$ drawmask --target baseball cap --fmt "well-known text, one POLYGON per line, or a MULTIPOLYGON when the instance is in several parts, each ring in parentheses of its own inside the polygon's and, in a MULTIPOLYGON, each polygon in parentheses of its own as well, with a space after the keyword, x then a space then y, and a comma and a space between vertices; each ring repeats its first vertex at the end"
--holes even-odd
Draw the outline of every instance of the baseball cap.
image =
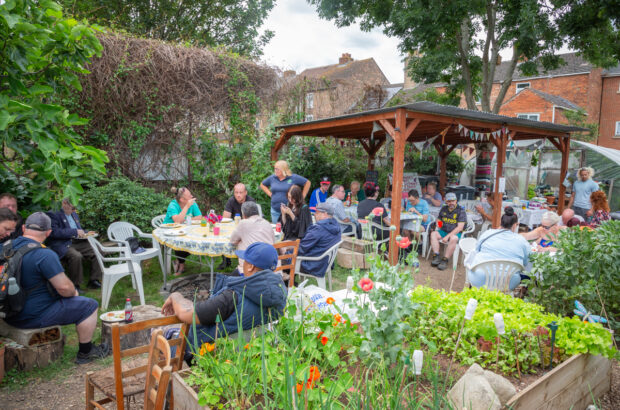
POLYGON ((272 270, 276 268, 278 261, 278 255, 276 250, 272 245, 261 242, 255 242, 249 246, 246 250, 238 250, 234 252, 238 257, 262 269, 270 269, 272 270))
POLYGON ((45 213, 41 212, 35 212, 29 216, 26 220, 25 225, 26 229, 28 229, 40 231, 44 231, 51 230, 51 219, 45 213))
POLYGON ((328 177, 323 177, 320 182, 320 184, 328 184, 328 185, 332 183, 330 182, 328 177))
POLYGON ((334 210, 332 205, 327 203, 328 202, 322 202, 324 203, 319 203, 316 207, 316 211, 318 212, 322 212, 326 213, 331 216, 335 215, 334 214, 334 210))
POLYGON ((446 201, 451 200, 457 200, 456 194, 452 192, 446 194, 445 199, 446 201))

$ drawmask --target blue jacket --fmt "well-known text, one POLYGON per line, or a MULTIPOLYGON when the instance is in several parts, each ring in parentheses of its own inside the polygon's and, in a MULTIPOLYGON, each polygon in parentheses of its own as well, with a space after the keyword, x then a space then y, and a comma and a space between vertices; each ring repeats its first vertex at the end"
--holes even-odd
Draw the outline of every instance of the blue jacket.
MULTIPOLYGON (((59 258, 64 258, 68 248, 71 244, 71 240, 78 237, 77 230, 70 227, 65 214, 61 209, 60 211, 50 211, 46 213, 51 218, 51 223, 52 231, 46 242, 47 246, 58 254, 59 258)), ((74 211, 71 215, 76 223, 78 229, 82 229, 78 216, 74 211)))
MULTIPOLYGON (((309 227, 299 245, 299 251, 298 255, 303 256, 318 256, 322 254, 341 240, 341 228, 339 223, 333 218, 328 218, 317 222, 309 227)), ((318 261, 302 261, 301 266, 302 271, 318 277, 324 277, 328 266, 328 257, 318 261)))

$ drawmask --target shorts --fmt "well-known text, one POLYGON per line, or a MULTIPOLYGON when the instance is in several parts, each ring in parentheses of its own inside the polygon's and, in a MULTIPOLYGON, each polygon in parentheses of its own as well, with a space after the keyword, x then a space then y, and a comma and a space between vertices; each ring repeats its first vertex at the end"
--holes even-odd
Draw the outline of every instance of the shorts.
MULTIPOLYGON (((449 233, 442 230, 443 229, 439 229, 436 231, 440 234, 441 238, 443 238, 447 236, 448 234, 449 233)), ((462 232, 460 232, 457 234, 457 238, 460 240, 462 232)))
POLYGON ((59 325, 79 324, 90 316, 98 308, 98 304, 96 300, 90 298, 79 296, 64 298, 58 300, 48 307, 40 317, 34 318, 26 322, 20 322, 16 327, 28 329, 37 328, 41 328, 59 325))

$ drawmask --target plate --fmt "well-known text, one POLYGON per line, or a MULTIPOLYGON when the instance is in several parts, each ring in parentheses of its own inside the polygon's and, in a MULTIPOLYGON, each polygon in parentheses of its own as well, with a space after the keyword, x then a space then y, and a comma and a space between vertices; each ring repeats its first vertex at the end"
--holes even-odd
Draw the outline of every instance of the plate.
POLYGON ((199 225, 201 224, 201 220, 191 220, 191 224, 194 225, 199 225))
POLYGON ((111 322, 120 322, 125 320, 125 314, 124 310, 121 310, 117 311, 113 311, 105 313, 100 314, 100 318, 102 321, 111 322))
POLYGON ((184 226, 178 223, 167 223, 165 224, 160 225, 160 228, 169 229, 179 228, 184 226))
POLYGON ((98 233, 96 232, 89 232, 82 235, 81 236, 80 234, 79 239, 85 239, 89 237, 98 237, 98 233))
POLYGON ((177 230, 175 231, 169 231, 164 233, 164 235, 169 236, 181 236, 186 235, 187 232, 183 230, 177 230))
POLYGON ((233 222, 233 219, 229 218, 221 218, 223 219, 219 222, 224 223, 228 223, 233 222))

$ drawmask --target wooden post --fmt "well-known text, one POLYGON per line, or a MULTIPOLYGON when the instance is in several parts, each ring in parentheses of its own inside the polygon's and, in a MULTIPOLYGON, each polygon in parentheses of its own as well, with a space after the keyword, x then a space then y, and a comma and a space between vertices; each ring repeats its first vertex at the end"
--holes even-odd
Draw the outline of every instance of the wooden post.
POLYGON ((440 158, 440 175, 439 190, 441 194, 445 197, 445 189, 447 181, 447 157, 445 154, 445 147, 442 146, 441 151, 438 151, 440 158))
MULTIPOLYGON (((508 137, 502 133, 497 145, 497 160, 495 184, 493 192, 495 193, 494 198, 494 205, 492 219, 492 226, 496 229, 500 227, 500 223, 502 210, 502 195, 498 192, 500 178, 503 176, 503 167, 506 157, 506 152, 508 137)), ((517 134, 514 130, 511 134, 512 139, 517 134)))
POLYGON ((560 143, 562 150, 561 149, 562 155, 560 177, 559 195, 558 202, 558 208, 557 212, 561 215, 564 209, 565 203, 565 196, 566 188, 563 183, 566 177, 568 169, 568 164, 570 153, 570 135, 566 136, 558 139, 560 143))
POLYGON ((271 150, 271 160, 273 161, 277 161, 278 157, 278 153, 285 143, 290 139, 292 135, 287 134, 284 130, 281 130, 281 132, 280 136, 276 141, 274 145, 271 150))
POLYGON ((368 170, 374 170, 374 163, 376 154, 383 145, 387 139, 378 139, 380 140, 374 139, 367 143, 363 140, 360 139, 360 142, 365 151, 367 152, 369 157, 368 160, 368 170))

